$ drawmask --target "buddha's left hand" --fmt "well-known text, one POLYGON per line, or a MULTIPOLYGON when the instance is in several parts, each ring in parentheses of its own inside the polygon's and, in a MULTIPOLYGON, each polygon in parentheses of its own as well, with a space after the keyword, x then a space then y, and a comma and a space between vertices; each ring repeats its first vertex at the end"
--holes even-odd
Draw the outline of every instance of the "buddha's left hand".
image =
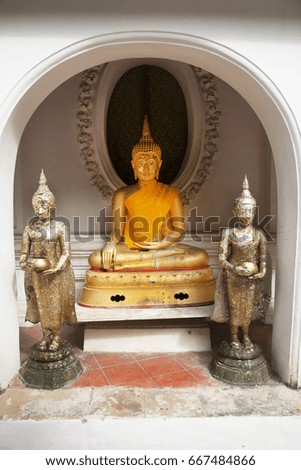
POLYGON ((142 249, 147 250, 158 250, 165 249, 173 245, 173 242, 167 241, 166 239, 164 240, 159 241, 145 242, 142 246, 142 244, 135 243, 136 246, 142 249))

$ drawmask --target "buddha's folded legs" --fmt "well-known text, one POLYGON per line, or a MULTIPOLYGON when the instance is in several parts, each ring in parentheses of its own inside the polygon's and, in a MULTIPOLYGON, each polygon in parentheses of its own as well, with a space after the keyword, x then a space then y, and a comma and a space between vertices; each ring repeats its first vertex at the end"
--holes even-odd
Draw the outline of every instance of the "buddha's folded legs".
MULTIPOLYGON (((174 245, 169 248, 162 250, 138 251, 131 250, 124 244, 121 243, 117 245, 117 254, 112 266, 112 270, 147 269, 172 269, 205 267, 208 266, 209 258, 207 252, 201 249, 179 243, 174 245)), ((89 263, 92 269, 103 269, 101 250, 96 250, 89 256, 89 263)))

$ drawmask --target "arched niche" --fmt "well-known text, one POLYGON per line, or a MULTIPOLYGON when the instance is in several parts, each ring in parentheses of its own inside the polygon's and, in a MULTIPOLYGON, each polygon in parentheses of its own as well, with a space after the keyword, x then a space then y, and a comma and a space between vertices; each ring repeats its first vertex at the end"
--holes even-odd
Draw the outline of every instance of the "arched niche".
POLYGON ((95 37, 75 44, 46 58, 30 71, 11 92, 1 109, 0 121, 1 125, 0 144, 2 152, 0 163, 0 199, 2 219, 2 229, 0 235, 0 245, 1 249, 0 266, 1 279, 0 292, 2 302, 6 307, 2 314, 2 326, 0 334, 0 387, 5 388, 19 367, 18 329, 14 270, 15 266, 13 236, 13 190, 15 162, 21 135, 32 113, 46 96, 64 81, 82 70, 92 67, 96 64, 131 58, 154 57, 165 59, 172 56, 174 60, 191 64, 209 71, 229 84, 241 94, 255 111, 262 123, 268 136, 273 153, 276 171, 278 200, 278 219, 277 268, 276 296, 272 359, 274 367, 284 381, 293 386, 301 386, 300 335, 301 311, 299 307, 300 301, 298 294, 301 290, 301 267, 297 262, 299 254, 299 241, 301 227, 299 217, 300 185, 300 135, 294 116, 284 98, 269 78, 246 58, 220 44, 197 37, 180 34, 145 32, 128 32, 95 37))
MULTIPOLYGON (((176 81, 185 101, 187 126, 187 141, 183 154, 183 159, 181 165, 171 183, 180 190, 184 205, 188 205, 193 199, 209 176, 215 157, 218 151, 219 131, 221 115, 218 96, 212 74, 197 67, 174 60, 158 58, 140 58, 115 61, 94 67, 83 72, 80 88, 77 117, 78 129, 78 137, 81 157, 86 168, 91 185, 105 198, 111 197, 114 191, 124 184, 121 177, 115 170, 110 154, 107 131, 108 112, 115 87, 125 74, 144 66, 161 68, 176 81)), ((165 156, 163 151, 163 161, 162 174, 165 164, 165 156)), ((169 131, 175 132, 170 126, 169 131)), ((159 139, 154 136, 160 145, 159 139)), ((128 157, 131 154, 128 148, 128 157)))

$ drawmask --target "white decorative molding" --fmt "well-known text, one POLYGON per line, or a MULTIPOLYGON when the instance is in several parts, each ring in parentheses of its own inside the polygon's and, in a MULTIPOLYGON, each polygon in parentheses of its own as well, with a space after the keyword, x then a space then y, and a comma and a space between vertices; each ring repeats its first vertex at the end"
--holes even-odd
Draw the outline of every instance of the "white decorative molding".
POLYGON ((188 205, 199 191, 204 183, 208 178, 214 162, 214 159, 219 149, 218 146, 219 132, 221 117, 221 112, 216 85, 214 83, 214 77, 212 74, 197 67, 193 67, 199 82, 205 107, 205 130, 203 152, 198 164, 195 177, 181 193, 182 200, 184 205, 188 205))
POLYGON ((87 70, 83 73, 83 77, 80 86, 80 90, 78 102, 77 122, 79 132, 78 135, 78 140, 80 147, 80 154, 83 160, 88 173, 91 185, 95 187, 101 194, 105 198, 111 197, 113 193, 113 189, 109 185, 105 177, 102 173, 95 154, 95 147, 93 125, 93 106, 95 90, 95 85, 99 79, 99 74, 103 67, 101 65, 87 70))
MULTIPOLYGON (((213 82, 214 76, 208 72, 176 61, 157 59, 149 59, 146 63, 162 67, 173 75, 180 85, 184 94, 187 109, 188 129, 188 139, 186 152, 180 174, 173 183, 181 192, 184 205, 188 205, 199 191, 203 183, 208 179, 218 147, 219 128, 221 114, 216 87, 213 82)), ((80 153, 89 176, 90 182, 105 199, 110 198, 115 190, 124 185, 112 165, 107 147, 106 136, 106 122, 107 112, 111 96, 115 86, 122 75, 132 68, 145 63, 144 59, 133 59, 129 60, 117 61, 105 65, 92 68, 85 71, 81 81, 77 116, 78 126, 78 139, 80 146, 80 153)))

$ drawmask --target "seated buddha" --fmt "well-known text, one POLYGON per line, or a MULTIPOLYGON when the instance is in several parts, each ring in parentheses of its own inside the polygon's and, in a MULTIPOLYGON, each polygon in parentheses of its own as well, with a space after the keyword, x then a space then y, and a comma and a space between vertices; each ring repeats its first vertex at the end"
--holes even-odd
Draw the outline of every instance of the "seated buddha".
POLYGON ((145 116, 141 140, 133 147, 131 163, 137 183, 117 189, 113 196, 113 226, 111 236, 102 249, 94 251, 89 258, 90 269, 86 276, 86 283, 79 302, 81 305, 96 306, 107 304, 102 294, 109 291, 117 292, 131 290, 131 302, 127 302, 129 295, 121 294, 111 294, 124 306, 142 306, 137 290, 152 288, 162 298, 156 299, 148 290, 148 295, 141 294, 146 306, 155 305, 176 305, 191 297, 186 291, 188 286, 194 281, 200 293, 199 298, 194 304, 212 303, 214 296, 214 282, 207 252, 201 249, 180 242, 184 234, 184 212, 179 190, 157 181, 162 163, 160 147, 153 139, 150 133, 148 120, 145 116), (175 294, 166 294, 171 285, 177 286, 175 294), (164 292, 163 298, 160 292, 161 286, 164 292), (185 288, 180 289, 184 282, 185 288))

